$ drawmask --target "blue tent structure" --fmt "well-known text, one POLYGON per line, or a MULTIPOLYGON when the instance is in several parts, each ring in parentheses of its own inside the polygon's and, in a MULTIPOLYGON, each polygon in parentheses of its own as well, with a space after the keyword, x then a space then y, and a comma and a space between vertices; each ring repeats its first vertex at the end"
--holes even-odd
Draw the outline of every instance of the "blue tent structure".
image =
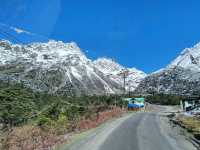
POLYGON ((128 101, 128 109, 133 108, 143 108, 144 107, 145 99, 141 97, 139 98, 124 98, 125 101, 128 101))
POLYGON ((128 104, 128 108, 141 108, 136 104, 128 104))

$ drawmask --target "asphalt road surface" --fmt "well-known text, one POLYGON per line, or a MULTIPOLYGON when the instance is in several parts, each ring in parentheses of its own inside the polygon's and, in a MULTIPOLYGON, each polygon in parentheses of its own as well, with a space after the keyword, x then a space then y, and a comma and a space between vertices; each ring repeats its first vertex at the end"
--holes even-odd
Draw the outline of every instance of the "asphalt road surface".
POLYGON ((181 135, 169 125, 169 123, 163 112, 142 112, 140 113, 130 114, 114 121, 108 123, 102 127, 99 128, 84 136, 78 140, 64 148, 64 150, 196 150, 196 148, 187 140, 185 136, 181 135))

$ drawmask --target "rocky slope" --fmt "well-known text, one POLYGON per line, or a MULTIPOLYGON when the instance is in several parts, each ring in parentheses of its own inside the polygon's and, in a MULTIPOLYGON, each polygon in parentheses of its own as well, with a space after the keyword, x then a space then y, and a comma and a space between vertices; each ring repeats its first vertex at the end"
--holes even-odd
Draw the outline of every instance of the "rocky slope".
MULTIPOLYGON (((0 41, 0 83, 2 84, 23 83, 23 85, 31 88, 38 91, 44 91, 55 94, 75 95, 88 94, 103 94, 118 93, 122 92, 122 79, 115 74, 112 69, 103 70, 98 60, 94 62, 87 58, 77 45, 77 44, 73 42, 69 43, 65 43, 56 41, 50 41, 46 43, 34 43, 26 45, 13 44, 7 41, 0 41), (111 76, 108 74, 113 74, 111 76)), ((134 81, 143 74, 138 74, 136 70, 132 69, 137 73, 132 75, 134 81)), ((122 67, 116 63, 115 70, 117 72, 124 67, 122 67)), ((138 84, 139 80, 132 82, 138 84)), ((108 66, 104 68, 108 68, 108 66)), ((130 76, 130 80, 132 79, 130 76)))
POLYGON ((146 76, 147 75, 143 72, 135 68, 126 68, 119 64, 113 60, 108 58, 100 58, 95 61, 94 62, 97 67, 98 68, 105 74, 111 78, 115 80, 121 84, 122 86, 123 84, 123 77, 122 72, 127 71, 126 86, 126 90, 130 90, 131 91, 135 90, 135 89, 138 85, 146 76))
POLYGON ((195 94, 199 93, 200 89, 200 43, 191 48, 187 48, 169 65, 165 68, 150 75, 143 80, 135 91, 137 93, 141 92, 144 93, 152 93, 156 92, 161 93, 165 93, 189 95, 195 94))

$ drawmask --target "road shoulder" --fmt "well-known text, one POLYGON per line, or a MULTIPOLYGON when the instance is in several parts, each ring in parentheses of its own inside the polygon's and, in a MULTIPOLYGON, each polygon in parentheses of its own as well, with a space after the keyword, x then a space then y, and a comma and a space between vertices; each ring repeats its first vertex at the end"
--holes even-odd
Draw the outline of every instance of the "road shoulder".
POLYGON ((71 137, 71 142, 68 143, 56 149, 63 150, 75 150, 79 149, 84 150, 90 150, 91 146, 92 148, 92 150, 97 150, 100 146, 113 131, 125 121, 134 115, 134 113, 128 113, 121 116, 123 117, 112 119, 104 123, 96 128, 86 131, 82 133, 76 134, 71 137))

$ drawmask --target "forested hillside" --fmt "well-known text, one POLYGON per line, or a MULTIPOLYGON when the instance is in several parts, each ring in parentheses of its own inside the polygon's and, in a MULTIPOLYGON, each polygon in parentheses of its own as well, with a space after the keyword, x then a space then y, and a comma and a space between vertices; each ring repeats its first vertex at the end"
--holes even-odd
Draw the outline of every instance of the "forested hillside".
MULTIPOLYGON (((22 135, 16 134, 23 139, 25 134, 27 134, 23 132, 32 132, 30 131, 26 131, 23 127, 30 126, 32 127, 28 130, 35 130, 37 127, 44 136, 44 140, 48 140, 49 134, 53 131, 54 134, 58 136, 78 130, 82 130, 96 126, 111 117, 121 114, 123 105, 125 105, 120 96, 90 96, 72 97, 51 95, 46 93, 40 92, 35 92, 30 89, 25 88, 23 85, 19 84, 7 86, 1 84, 0 91, 0 125, 1 129, 0 131, 4 137, 0 137, 4 139, 0 145, 6 146, 10 147, 9 143, 19 129, 22 135)), ((56 144, 50 141, 49 145, 56 144)), ((34 137, 38 138, 39 136, 34 137)))

